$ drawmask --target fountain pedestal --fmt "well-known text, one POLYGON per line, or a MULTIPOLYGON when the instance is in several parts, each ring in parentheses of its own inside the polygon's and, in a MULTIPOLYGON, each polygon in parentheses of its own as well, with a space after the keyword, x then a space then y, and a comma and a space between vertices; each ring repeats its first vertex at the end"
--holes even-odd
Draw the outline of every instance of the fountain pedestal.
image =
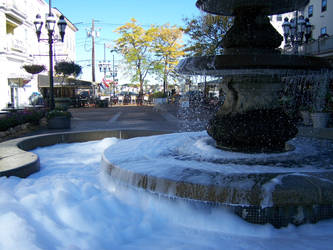
MULTIPOLYGON (((268 73, 260 74, 244 74, 229 76, 225 76, 222 82, 222 88, 226 95, 226 99, 223 105, 211 121, 207 129, 209 135, 215 139, 218 147, 223 149, 246 152, 275 152, 284 151, 286 147, 285 143, 297 134, 297 129, 291 120, 279 106, 278 93, 283 87, 279 76, 269 75, 268 73)), ((276 49, 281 43, 283 38, 271 25, 268 18, 262 14, 260 8, 251 8, 247 6, 243 7, 238 7, 234 12, 236 16, 233 26, 227 33, 223 41, 226 55, 235 55, 267 55, 273 56, 280 54, 276 49)))
POLYGON ((263 75, 256 76, 250 75, 226 76, 222 82, 222 89, 226 94, 226 98, 223 105, 209 123, 207 130, 208 134, 214 138, 218 147, 224 149, 246 152, 277 152, 286 150, 285 142, 294 137, 297 133, 297 129, 295 125, 280 107, 278 98, 278 93, 282 88, 282 84, 279 77, 263 75))

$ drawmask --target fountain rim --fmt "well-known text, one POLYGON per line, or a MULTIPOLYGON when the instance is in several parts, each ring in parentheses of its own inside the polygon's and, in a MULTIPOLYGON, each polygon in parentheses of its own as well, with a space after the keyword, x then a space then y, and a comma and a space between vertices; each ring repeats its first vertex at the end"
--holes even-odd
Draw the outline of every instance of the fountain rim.
POLYGON ((332 66, 326 61, 319 57, 279 54, 222 54, 224 55, 190 57, 182 59, 176 68, 176 72, 187 75, 210 75, 214 76, 243 75, 295 75, 304 74, 307 72, 320 73, 332 69, 332 66))
POLYGON ((84 142, 103 139, 107 137, 115 137, 121 139, 126 139, 136 137, 172 133, 168 131, 144 130, 132 130, 98 130, 61 132, 41 134, 8 140, 0 143, 0 177, 4 176, 8 177, 13 176, 25 178, 39 171, 40 169, 40 161, 38 156, 30 151, 38 147, 50 146, 61 143, 67 143, 84 142))
POLYGON ((270 15, 281 14, 294 11, 303 7, 310 2, 308 0, 294 0, 292 5, 290 0, 275 0, 273 5, 272 1, 262 0, 256 0, 256 3, 250 2, 252 3, 247 5, 241 0, 229 0, 228 2, 224 1, 216 0, 196 0, 196 7, 201 10, 210 14, 216 15, 227 16, 235 16, 235 10, 243 8, 247 9, 251 8, 252 9, 258 9, 264 15, 270 15))
MULTIPOLYGON (((277 207, 310 206, 314 204, 321 205, 327 204, 333 194, 333 189, 326 186, 327 179, 333 180, 333 170, 324 169, 319 171, 312 171, 306 168, 304 171, 290 171, 284 170, 275 172, 265 171, 259 173, 255 171, 251 172, 222 172, 204 168, 202 173, 205 178, 205 182, 197 181, 198 175, 197 168, 185 167, 182 171, 176 163, 172 163, 168 164, 165 174, 156 171, 153 173, 134 168, 128 167, 129 162, 122 162, 123 164, 113 160, 111 147, 104 150, 102 157, 102 167, 110 177, 118 183, 129 187, 140 188, 159 195, 162 195, 203 202, 234 206, 257 206, 262 208, 269 207, 277 207), (268 205, 265 199, 265 195, 268 188, 272 193, 272 204, 268 205), (168 173, 174 168, 177 173, 186 173, 183 179, 178 174, 173 176, 168 173), (304 187, 310 183, 312 194, 304 191, 304 187), (245 178, 250 182, 244 183, 245 178), (290 194, 293 194, 293 199, 290 198, 290 194), (190 178, 194 175, 194 179, 190 178), (274 185, 273 190, 271 186, 274 185)), ((139 159, 135 158, 132 163, 136 164, 139 159)), ((142 161, 145 162, 145 157, 142 157, 142 161)))

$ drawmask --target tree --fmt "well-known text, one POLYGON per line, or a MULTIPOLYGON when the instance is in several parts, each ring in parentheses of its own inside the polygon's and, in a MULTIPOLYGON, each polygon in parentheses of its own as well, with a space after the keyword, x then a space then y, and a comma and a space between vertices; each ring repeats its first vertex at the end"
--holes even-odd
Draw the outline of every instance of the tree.
POLYGON ((121 35, 116 41, 116 45, 115 49, 122 53, 129 68, 134 70, 134 74, 132 80, 140 83, 140 94, 144 93, 143 92, 143 84, 148 73, 150 71, 154 69, 155 62, 152 44, 155 38, 156 32, 156 27, 152 26, 146 30, 137 24, 135 19, 133 17, 130 22, 123 25, 117 28, 115 31, 121 35))
POLYGON ((157 63, 155 65, 155 69, 158 74, 162 75, 163 81, 163 91, 165 94, 166 88, 167 90, 168 78, 170 76, 175 76, 177 75, 172 73, 174 73, 174 69, 177 65, 179 60, 178 59, 184 55, 184 51, 182 50, 183 46, 180 44, 183 33, 181 29, 175 26, 170 27, 169 24, 167 24, 157 28, 156 32, 158 33, 154 36, 157 38, 153 41, 154 50, 156 54, 157 59, 157 63))
POLYGON ((184 18, 185 26, 182 31, 191 38, 185 48, 186 53, 191 56, 216 55, 222 54, 223 50, 222 45, 222 40, 224 36, 231 26, 232 24, 232 18, 223 16, 217 16, 209 14, 202 14, 201 16, 190 19, 188 18, 184 18))

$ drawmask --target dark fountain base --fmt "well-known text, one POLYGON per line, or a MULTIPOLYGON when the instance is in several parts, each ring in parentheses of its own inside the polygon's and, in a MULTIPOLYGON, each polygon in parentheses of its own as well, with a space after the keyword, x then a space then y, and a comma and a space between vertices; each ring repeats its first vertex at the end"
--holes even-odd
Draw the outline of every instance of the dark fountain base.
POLYGON ((238 113, 236 114, 220 115, 218 114, 211 120, 207 129, 208 134, 216 140, 217 147, 227 150, 242 152, 258 153, 261 152, 282 152, 286 150, 285 142, 295 137, 298 131, 295 125, 285 113, 282 109, 275 109, 273 110, 257 110, 249 111, 243 114, 238 113))

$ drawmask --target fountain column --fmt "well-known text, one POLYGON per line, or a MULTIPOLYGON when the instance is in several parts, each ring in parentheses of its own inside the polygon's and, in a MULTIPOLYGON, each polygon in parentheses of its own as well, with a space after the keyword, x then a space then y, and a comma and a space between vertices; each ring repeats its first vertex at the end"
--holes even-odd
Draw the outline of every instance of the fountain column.
MULTIPOLYGON (((250 152, 266 152, 283 151, 285 148, 285 142, 294 137, 297 133, 297 128, 285 113, 280 107, 278 93, 282 88, 281 77, 266 70, 258 73, 254 70, 248 70, 244 68, 243 73, 241 69, 239 74, 225 76, 222 82, 222 88, 226 95, 226 100, 215 116, 210 122, 207 131, 216 141, 218 147, 231 150, 250 152)), ((273 27, 270 23, 268 17, 262 14, 260 8, 253 8, 245 7, 236 9, 234 12, 236 16, 233 27, 228 31, 224 39, 223 44, 225 51, 225 55, 237 55, 241 61, 243 55, 251 56, 255 63, 257 56, 268 55, 278 55, 279 51, 275 49, 281 44, 283 38, 273 27)))

